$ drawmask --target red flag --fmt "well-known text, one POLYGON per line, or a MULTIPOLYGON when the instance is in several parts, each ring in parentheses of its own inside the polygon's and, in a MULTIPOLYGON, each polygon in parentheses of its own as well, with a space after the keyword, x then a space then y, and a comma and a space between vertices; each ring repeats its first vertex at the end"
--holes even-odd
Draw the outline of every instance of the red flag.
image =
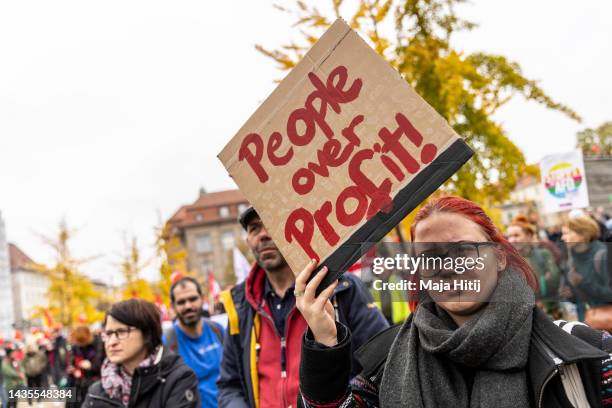
POLYGON ((156 294, 156 296, 154 302, 157 307, 158 307, 160 314, 161 321, 167 321, 171 320, 168 311, 168 309, 164 303, 162 298, 160 294, 156 294))
POLYGON ((55 323, 54 322, 52 317, 47 307, 46 309, 43 309, 43 314, 46 328, 47 327, 53 327, 55 323))
POLYGON ((214 273, 208 270, 209 295, 210 294, 211 299, 216 302, 218 298, 221 291, 220 287, 216 280, 215 281, 214 273))
POLYGON ((170 279, 172 284, 179 280, 185 276, 182 272, 176 271, 172 273, 170 279))

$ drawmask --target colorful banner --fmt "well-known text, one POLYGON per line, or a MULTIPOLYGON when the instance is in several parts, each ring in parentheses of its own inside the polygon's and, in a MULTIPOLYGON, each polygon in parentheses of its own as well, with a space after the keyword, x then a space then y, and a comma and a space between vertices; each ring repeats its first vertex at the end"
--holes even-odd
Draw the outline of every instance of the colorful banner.
POLYGON ((568 153, 552 155, 544 157, 540 163, 541 178, 541 182, 544 188, 544 206, 545 212, 550 213, 588 207, 589 203, 588 190, 582 153, 579 149, 568 153))

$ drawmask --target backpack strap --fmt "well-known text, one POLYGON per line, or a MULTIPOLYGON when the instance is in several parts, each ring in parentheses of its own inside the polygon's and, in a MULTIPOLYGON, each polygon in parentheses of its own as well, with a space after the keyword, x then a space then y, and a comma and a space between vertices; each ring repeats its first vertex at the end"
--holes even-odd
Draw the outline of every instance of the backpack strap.
MULTIPOLYGON (((166 347, 171 351, 178 354, 178 341, 175 327, 173 326, 165 330, 163 334, 165 338, 166 342, 166 347)), ((208 318, 203 318, 205 325, 211 328, 213 332, 221 344, 223 344, 223 331, 219 325, 208 318)))
POLYGON ((221 344, 223 344, 223 335, 221 327, 215 322, 213 321, 209 318, 204 318, 204 324, 210 327, 214 333, 221 344))
POLYGON ((231 291, 228 289, 220 293, 220 300, 223 304, 226 312, 228 316, 228 328, 230 335, 236 335, 240 333, 239 324, 239 320, 238 315, 231 291))
MULTIPOLYGON (((372 377, 385 363, 392 345, 402 326, 402 324, 398 324, 388 328, 377 334, 355 351, 355 356, 361 365, 363 369, 362 375, 367 378, 372 377)), ((412 315, 408 318, 411 319, 412 315)))

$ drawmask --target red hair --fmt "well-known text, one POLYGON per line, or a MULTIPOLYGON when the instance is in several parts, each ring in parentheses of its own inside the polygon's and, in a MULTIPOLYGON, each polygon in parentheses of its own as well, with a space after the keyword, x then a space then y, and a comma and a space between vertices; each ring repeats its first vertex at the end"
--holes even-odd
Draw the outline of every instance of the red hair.
MULTIPOLYGON (((414 242, 415 232, 418 223, 436 213, 453 213, 467 218, 471 221, 477 224, 490 241, 497 243, 506 256, 506 268, 510 268, 519 272, 523 275, 527 283, 536 294, 539 289, 537 281, 531 268, 528 263, 502 234, 482 208, 473 202, 463 198, 455 196, 443 196, 432 201, 425 205, 417 214, 410 228, 412 242, 414 242)), ((414 310, 416 305, 411 300, 410 305, 411 310, 414 310)))

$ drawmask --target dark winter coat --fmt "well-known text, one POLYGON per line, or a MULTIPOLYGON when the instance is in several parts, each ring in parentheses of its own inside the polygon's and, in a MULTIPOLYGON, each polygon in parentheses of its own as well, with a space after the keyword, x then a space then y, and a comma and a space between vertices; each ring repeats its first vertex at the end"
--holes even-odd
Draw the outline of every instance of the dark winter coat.
MULTIPOLYGON (((200 408, 200 400, 197 377, 178 355, 164 349, 161 360, 156 364, 149 367, 140 367, 135 370, 132 382, 130 401, 128 407, 132 408, 200 408)), ((100 381, 96 381, 89 389, 82 408, 98 408, 119 407, 123 406, 120 401, 110 398, 101 385, 100 381)))
MULTIPOLYGON (((602 407, 609 397, 605 392, 603 384, 612 371, 608 372, 610 361, 610 355, 601 349, 609 349, 604 344, 606 334, 583 326, 580 333, 570 334, 556 325, 540 309, 534 309, 533 327, 527 367, 532 407, 541 408, 556 407, 571 408, 571 403, 567 400, 560 376, 559 365, 576 363, 591 407, 602 407)), ((397 325, 373 338, 356 353, 365 370, 349 386, 351 354, 350 350, 351 332, 345 326, 338 324, 338 334, 339 344, 331 348, 321 346, 313 340, 310 331, 305 337, 303 345, 300 378, 300 385, 303 398, 298 397, 298 406, 310 408, 365 407, 378 407, 379 388, 388 352, 401 326, 397 325)), ((410 318, 405 324, 412 324, 410 318)))

